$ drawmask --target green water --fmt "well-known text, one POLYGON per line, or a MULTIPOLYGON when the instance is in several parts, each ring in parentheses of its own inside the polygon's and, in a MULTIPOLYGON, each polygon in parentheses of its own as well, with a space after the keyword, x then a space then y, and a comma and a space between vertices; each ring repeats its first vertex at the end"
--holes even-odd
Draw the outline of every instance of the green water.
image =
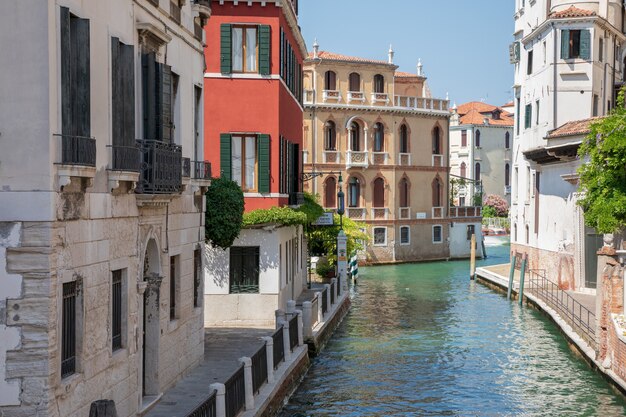
MULTIPOLYGON (((626 416, 626 401, 598 374, 570 350, 553 323, 537 312, 508 301, 501 295, 468 279, 468 261, 362 268, 359 283, 353 291, 353 308, 320 356, 314 360, 308 375, 280 416, 491 416, 512 415, 535 416, 626 416)), ((508 246, 488 247, 490 258, 479 263, 485 265, 507 262, 508 246)))

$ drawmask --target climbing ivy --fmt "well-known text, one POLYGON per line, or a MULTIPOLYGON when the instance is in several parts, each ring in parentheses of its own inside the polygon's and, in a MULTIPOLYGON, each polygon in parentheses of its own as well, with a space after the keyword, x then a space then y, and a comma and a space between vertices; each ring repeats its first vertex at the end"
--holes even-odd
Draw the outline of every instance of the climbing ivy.
POLYGON ((250 226, 264 224, 277 224, 285 226, 298 225, 308 225, 312 223, 324 213, 323 208, 318 204, 316 196, 304 192, 304 203, 297 208, 285 207, 274 207, 267 209, 259 209, 243 214, 243 226, 250 226))
POLYGON ((206 194, 205 236, 207 241, 215 247, 226 249, 232 245, 234 241, 238 236, 242 225, 242 220, 244 208, 244 202, 243 193, 237 182, 222 178, 213 178, 206 194))

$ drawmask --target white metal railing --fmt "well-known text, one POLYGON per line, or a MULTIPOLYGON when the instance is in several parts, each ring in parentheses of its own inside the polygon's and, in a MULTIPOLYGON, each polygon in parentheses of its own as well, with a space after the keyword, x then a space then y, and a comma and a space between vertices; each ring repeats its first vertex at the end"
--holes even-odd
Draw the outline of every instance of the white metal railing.
POLYGON ((449 101, 447 100, 430 98, 417 97, 409 96, 394 96, 394 102, 395 106, 409 109, 420 110, 430 110, 447 111, 449 106, 449 101))
POLYGON ((477 217, 481 217, 481 207, 475 207, 469 206, 471 207, 449 207, 449 217, 452 218, 477 217))
POLYGON ((389 209, 387 208, 372 208, 371 211, 371 218, 374 220, 388 220, 389 216, 389 209))
POLYGON ((404 166, 410 166, 411 164, 411 154, 407 153, 399 153, 398 162, 399 165, 404 166))
POLYGON ((366 167, 369 165, 368 156, 368 151, 347 151, 346 156, 346 164, 348 168, 354 166, 362 167, 366 167))
POLYGON ((444 217, 444 208, 442 207, 433 207, 432 210, 432 218, 435 219, 439 219, 444 217))
POLYGON ((381 103, 388 104, 389 102, 389 95, 385 93, 371 93, 371 102, 374 103, 381 103))
POLYGON ((372 164, 377 165, 387 165, 389 158, 388 153, 384 152, 372 152, 372 164))
POLYGON ((435 167, 442 167, 443 165, 443 155, 434 154, 433 156, 432 154, 432 166, 435 167))
POLYGON ((349 207, 348 209, 347 207, 347 214, 350 219, 357 220, 365 220, 366 216, 366 209, 364 208, 349 207))
POLYGON ((341 101, 341 95, 340 91, 336 90, 323 90, 323 101, 325 102, 330 101, 334 101, 338 102, 341 101))
POLYGON ((340 152, 336 151, 329 150, 325 150, 324 152, 323 150, 323 162, 326 163, 339 163, 340 161, 340 152))
POLYGON ((356 102, 354 101, 361 102, 365 102, 365 94, 362 92, 355 92, 349 91, 348 94, 348 102, 356 102))
POLYGON ((400 207, 399 210, 399 219, 404 220, 410 219, 411 215, 411 211, 410 207, 400 207))

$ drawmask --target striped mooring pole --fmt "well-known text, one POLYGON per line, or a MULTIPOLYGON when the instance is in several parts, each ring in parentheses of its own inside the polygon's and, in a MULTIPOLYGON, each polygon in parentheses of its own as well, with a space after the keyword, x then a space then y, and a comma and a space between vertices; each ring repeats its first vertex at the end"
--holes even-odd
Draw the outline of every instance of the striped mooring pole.
POLYGON ((349 266, 349 271, 351 276, 354 283, 356 283, 358 276, 358 259, 356 253, 354 253, 350 259, 349 266))

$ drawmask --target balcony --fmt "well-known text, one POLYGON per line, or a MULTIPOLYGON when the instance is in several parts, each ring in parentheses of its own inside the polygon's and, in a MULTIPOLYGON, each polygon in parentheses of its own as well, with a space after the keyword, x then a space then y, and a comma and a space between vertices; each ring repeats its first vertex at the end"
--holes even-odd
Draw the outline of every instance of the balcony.
POLYGON ((383 104, 387 105, 389 102, 389 95, 385 93, 372 93, 371 96, 371 100, 372 104, 383 104))
POLYGON ((435 167, 443 167, 443 163, 444 159, 443 155, 434 154, 433 156, 432 154, 432 166, 435 167))
POLYGON ((303 90, 303 100, 304 104, 313 104, 314 100, 314 90, 310 90, 307 89, 303 90))
POLYGON ((449 217, 452 218, 481 217, 481 207, 449 207, 449 217))
POLYGON ((409 207, 400 207, 399 209, 398 218, 402 220, 407 220, 411 218, 411 208, 409 207))
POLYGON ((340 152, 336 151, 332 151, 328 150, 323 152, 323 162, 326 163, 340 163, 340 152))
POLYGON ((355 220, 365 220, 366 216, 366 209, 364 208, 349 207, 348 209, 347 207, 347 215, 350 219, 355 220))
POLYGON ((388 220, 389 216, 389 209, 387 208, 372 208, 371 211, 371 219, 374 220, 388 220))
MULTIPOLYGON (((59 176, 59 186, 62 188, 70 184, 73 178, 86 178, 89 182, 94 178, 96 170, 96 142, 95 138, 71 135, 62 135, 58 134, 53 136, 60 137, 60 152, 57 172, 59 176)), ((90 185, 86 183, 83 188, 90 185)))
POLYGON ((125 146, 114 145, 108 146, 111 151, 110 163, 108 173, 109 189, 112 191, 120 187, 120 182, 125 182, 129 183, 129 187, 127 191, 132 191, 139 179, 140 165, 140 154, 138 146, 125 146))
POLYGON ((208 19, 211 15, 210 0, 193 0, 191 1, 192 5, 192 11, 198 13, 200 17, 204 19, 208 19))
POLYGON ((375 165, 387 165, 389 158, 389 157, 388 153, 384 152, 372 152, 372 164, 375 165))
POLYGON ((183 171, 182 154, 182 146, 155 140, 137 140, 139 148, 141 161, 140 178, 136 192, 142 194, 168 194, 181 192, 182 187, 182 175, 183 171))
POLYGON ((341 96, 340 91, 336 90, 323 90, 323 101, 326 102, 340 102, 341 100, 341 96))
POLYGON ((449 102, 450 101, 446 100, 429 98, 406 96, 394 96, 394 103, 396 107, 412 110, 422 110, 441 111, 448 112, 449 102))
POLYGON ((357 102, 364 103, 365 101, 365 94, 362 92, 355 92, 349 91, 348 94, 348 103, 357 102))
POLYGON ((369 164, 368 159, 368 152, 364 151, 347 151, 346 156, 346 164, 347 168, 356 167, 368 167, 369 164))
POLYGON ((432 210, 432 218, 435 219, 442 219, 444 216, 444 208, 442 207, 433 207, 432 210))
POLYGON ((409 153, 399 153, 398 159, 399 165, 404 166, 410 166, 411 164, 411 154, 409 153))

